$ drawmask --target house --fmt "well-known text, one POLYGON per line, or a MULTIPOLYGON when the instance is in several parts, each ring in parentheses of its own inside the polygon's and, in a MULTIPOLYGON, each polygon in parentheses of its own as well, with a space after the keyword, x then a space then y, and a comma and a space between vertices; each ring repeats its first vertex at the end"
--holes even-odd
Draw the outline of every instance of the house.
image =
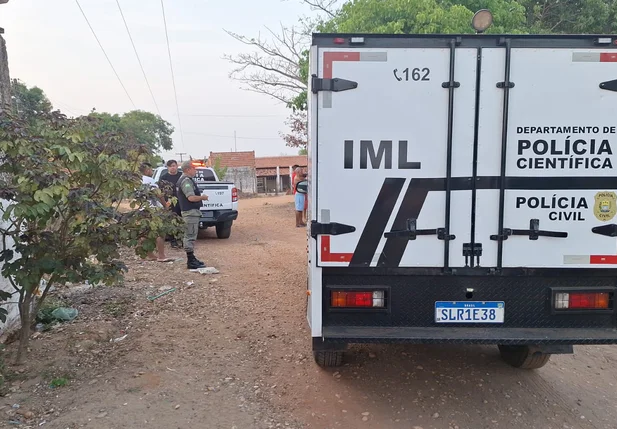
POLYGON ((256 175, 256 185, 258 193, 286 193, 291 190, 292 186, 291 180, 292 166, 297 165, 306 169, 308 164, 308 159, 306 155, 298 156, 259 157, 255 159, 256 175))
POLYGON ((207 162, 208 166, 214 168, 218 175, 221 169, 226 169, 224 177, 219 177, 219 180, 233 182, 239 191, 246 194, 253 194, 257 192, 255 167, 256 167, 255 151, 242 151, 240 152, 211 152, 207 162))

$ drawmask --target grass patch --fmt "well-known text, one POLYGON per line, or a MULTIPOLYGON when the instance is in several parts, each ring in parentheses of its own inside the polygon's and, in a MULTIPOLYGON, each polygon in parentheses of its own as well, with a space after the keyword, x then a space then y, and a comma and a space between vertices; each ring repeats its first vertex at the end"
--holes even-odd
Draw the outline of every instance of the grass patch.
POLYGON ((64 377, 59 377, 51 380, 50 385, 51 388, 58 388, 68 386, 69 382, 68 378, 64 377))
POLYGON ((114 317, 118 317, 124 315, 127 311, 127 303, 124 301, 118 301, 116 302, 109 302, 104 305, 103 311, 107 314, 114 317))

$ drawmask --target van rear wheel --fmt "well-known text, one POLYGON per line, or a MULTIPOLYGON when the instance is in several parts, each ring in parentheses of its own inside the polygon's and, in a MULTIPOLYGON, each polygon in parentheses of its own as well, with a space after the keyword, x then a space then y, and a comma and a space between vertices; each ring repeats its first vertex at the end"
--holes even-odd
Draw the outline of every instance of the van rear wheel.
POLYGON ((324 368, 341 366, 343 362, 343 351, 314 351, 314 357, 316 362, 319 366, 324 368))
POLYGON ((552 354, 544 353, 532 346, 518 346, 498 345, 502 360, 516 368, 525 369, 537 369, 546 365, 550 359, 551 355, 552 354))

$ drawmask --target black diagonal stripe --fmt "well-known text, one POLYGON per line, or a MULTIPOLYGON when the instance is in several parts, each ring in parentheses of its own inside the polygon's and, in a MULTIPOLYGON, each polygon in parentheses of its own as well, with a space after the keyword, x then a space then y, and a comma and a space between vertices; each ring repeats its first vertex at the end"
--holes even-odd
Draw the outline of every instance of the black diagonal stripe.
MULTIPOLYGON (((594 190, 605 189, 610 190, 617 189, 617 177, 543 177, 506 177, 506 190, 594 190)), ((407 219, 417 219, 429 192, 434 191, 446 191, 446 178, 420 178, 411 180, 393 224, 392 230, 402 230, 406 228, 407 219)), ((398 267, 409 241, 403 238, 388 238, 378 262, 378 267, 398 267)), ((480 176, 475 179, 477 189, 500 189, 500 176, 480 176)), ((453 177, 450 182, 452 191, 472 190, 473 177, 453 177)))
POLYGON ((402 189, 405 182, 405 178, 386 178, 377 197, 350 262, 350 266, 369 266, 372 260, 381 239, 384 233, 385 228, 395 206, 402 189))
MULTIPOLYGON (((406 228, 407 219, 417 219, 425 202, 428 193, 436 187, 445 186, 445 179, 441 179, 429 182, 419 184, 416 180, 412 179, 408 187, 392 227, 393 231, 398 230, 402 230, 406 228)), ((407 246, 408 240, 397 238, 388 238, 378 262, 378 266, 398 267, 407 246)))

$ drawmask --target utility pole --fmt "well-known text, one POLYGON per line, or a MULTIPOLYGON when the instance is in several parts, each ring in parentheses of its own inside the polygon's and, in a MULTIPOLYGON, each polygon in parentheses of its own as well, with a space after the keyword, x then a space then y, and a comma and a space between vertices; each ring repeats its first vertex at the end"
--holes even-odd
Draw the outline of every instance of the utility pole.
POLYGON ((177 153, 175 154, 180 156, 180 161, 182 164, 183 160, 183 155, 185 155, 188 153, 182 152, 181 153, 177 153))
POLYGON ((237 152, 237 142, 236 131, 234 131, 234 140, 235 152, 237 152))

